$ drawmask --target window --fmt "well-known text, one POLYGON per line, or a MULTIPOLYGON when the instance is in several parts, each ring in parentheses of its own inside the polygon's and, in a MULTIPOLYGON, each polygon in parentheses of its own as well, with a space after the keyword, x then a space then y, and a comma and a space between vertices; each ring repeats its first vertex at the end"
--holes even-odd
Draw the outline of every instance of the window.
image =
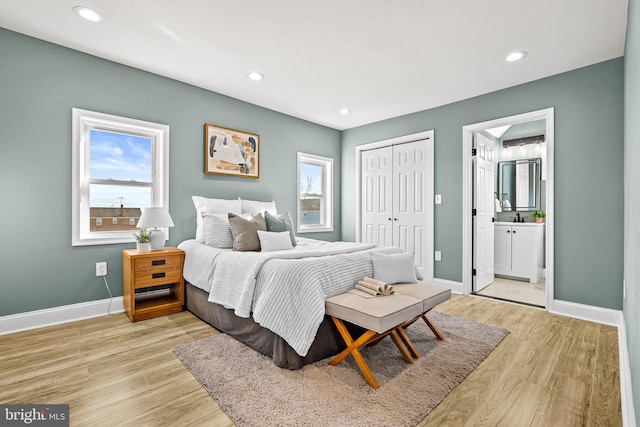
POLYGON ((297 231, 301 233, 308 232, 324 232, 333 231, 332 189, 333 185, 333 159, 299 152, 297 157, 298 167, 298 181, 299 185, 298 196, 298 204, 297 231))
POLYGON ((167 207, 169 199, 168 174, 169 154, 169 126, 73 108, 72 113, 72 246, 133 242, 132 234, 144 207, 167 207))

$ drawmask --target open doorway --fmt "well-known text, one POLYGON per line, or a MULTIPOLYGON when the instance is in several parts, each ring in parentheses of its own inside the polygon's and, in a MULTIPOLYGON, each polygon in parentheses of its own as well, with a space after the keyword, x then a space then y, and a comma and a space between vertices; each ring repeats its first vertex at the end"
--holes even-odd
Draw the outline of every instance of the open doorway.
POLYGON ((463 130, 463 294, 473 293, 550 309, 553 299, 553 108, 464 126, 463 130), (544 215, 543 223, 535 222, 542 211, 544 215))

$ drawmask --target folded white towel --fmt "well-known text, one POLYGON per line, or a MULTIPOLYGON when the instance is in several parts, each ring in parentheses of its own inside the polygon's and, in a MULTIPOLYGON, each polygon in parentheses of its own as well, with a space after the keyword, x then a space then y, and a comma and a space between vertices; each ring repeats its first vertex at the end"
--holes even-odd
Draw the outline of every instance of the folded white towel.
POLYGON ((375 296, 383 296, 392 295, 395 293, 392 285, 389 285, 383 282, 368 278, 366 278, 362 281, 360 281, 356 284, 355 289, 364 293, 375 296))
POLYGON ((497 198, 495 199, 494 200, 495 212, 499 213, 503 211, 502 210, 500 202, 497 198))

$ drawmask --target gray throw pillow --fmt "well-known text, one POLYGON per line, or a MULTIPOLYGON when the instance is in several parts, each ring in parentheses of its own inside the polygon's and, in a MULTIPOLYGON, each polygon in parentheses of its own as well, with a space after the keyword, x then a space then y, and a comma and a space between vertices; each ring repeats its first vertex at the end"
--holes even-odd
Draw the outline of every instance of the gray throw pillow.
POLYGON ((262 214, 258 214, 250 220, 247 220, 233 213, 229 213, 228 218, 233 237, 233 251, 261 251, 260 241, 257 232, 259 230, 266 231, 266 225, 262 214))
POLYGON ((386 254, 372 252, 373 278, 384 282, 388 284, 403 283, 417 283, 415 271, 415 261, 414 254, 410 253, 386 254))
POLYGON ((292 246, 296 247, 297 243, 296 238, 294 232, 293 222, 291 217, 289 211, 287 211, 281 215, 277 216, 265 211, 265 219, 267 231, 274 232, 280 232, 289 231, 292 246))

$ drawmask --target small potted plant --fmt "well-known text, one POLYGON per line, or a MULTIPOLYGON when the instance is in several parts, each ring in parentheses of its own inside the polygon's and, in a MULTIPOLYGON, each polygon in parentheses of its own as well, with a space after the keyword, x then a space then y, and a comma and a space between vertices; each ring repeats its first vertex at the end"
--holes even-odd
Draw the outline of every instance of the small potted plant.
POLYGON ((138 252, 150 252, 150 235, 147 230, 143 228, 137 233, 132 233, 136 239, 137 243, 136 248, 138 252))
POLYGON ((543 219, 546 215, 545 211, 541 210, 534 210, 532 213, 535 218, 535 221, 538 223, 542 223, 543 221, 543 219))

